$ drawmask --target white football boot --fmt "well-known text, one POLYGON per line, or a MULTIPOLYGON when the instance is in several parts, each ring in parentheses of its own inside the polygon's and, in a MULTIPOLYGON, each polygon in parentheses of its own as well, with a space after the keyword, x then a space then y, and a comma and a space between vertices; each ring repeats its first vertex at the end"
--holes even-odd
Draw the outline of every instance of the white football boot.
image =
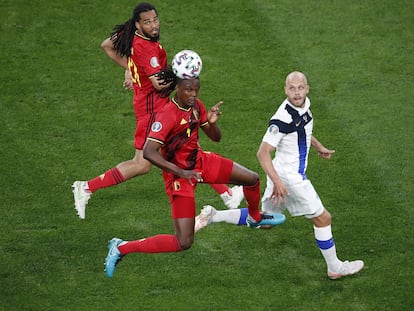
POLYGON ((75 204, 75 208, 79 217, 79 218, 84 219, 85 217, 85 212, 86 206, 90 198, 92 193, 88 190, 88 183, 85 181, 75 181, 72 186, 73 187, 73 191, 75 204))
POLYGON ((364 266, 364 262, 361 260, 356 260, 354 261, 344 261, 341 266, 339 270, 335 272, 328 271, 328 277, 331 279, 338 279, 342 277, 355 274, 359 272, 364 266))
POLYGON ((217 211, 214 207, 210 205, 205 205, 207 206, 204 206, 200 213, 195 219, 195 225, 194 232, 196 232, 200 230, 205 227, 212 222, 212 218, 217 212, 217 211))

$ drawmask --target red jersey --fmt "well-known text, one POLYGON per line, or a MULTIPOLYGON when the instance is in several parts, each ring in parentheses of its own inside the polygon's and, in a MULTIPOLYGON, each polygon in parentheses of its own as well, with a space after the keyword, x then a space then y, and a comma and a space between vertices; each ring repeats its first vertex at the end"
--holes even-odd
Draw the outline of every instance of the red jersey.
POLYGON ((201 155, 201 149, 198 142, 199 138, 198 133, 199 127, 207 124, 207 112, 205 106, 198 98, 194 107, 184 108, 180 107, 174 100, 170 101, 161 111, 156 114, 155 122, 153 124, 147 139, 155 141, 162 144, 161 152, 164 158, 168 161, 173 163, 179 167, 187 170, 194 169, 201 155))
POLYGON ((128 64, 134 84, 134 110, 137 115, 141 115, 159 111, 168 101, 168 98, 160 98, 158 92, 154 89, 151 81, 149 78, 167 66, 167 56, 165 51, 159 42, 155 42, 136 33, 133 39, 131 54, 128 58, 128 64))

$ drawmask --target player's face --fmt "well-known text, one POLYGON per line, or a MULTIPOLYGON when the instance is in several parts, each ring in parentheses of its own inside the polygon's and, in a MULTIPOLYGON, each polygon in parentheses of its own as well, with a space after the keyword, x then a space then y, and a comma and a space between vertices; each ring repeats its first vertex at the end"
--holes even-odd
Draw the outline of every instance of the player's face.
POLYGON ((304 107, 306 96, 307 95, 309 91, 309 87, 305 80, 302 78, 297 76, 293 76, 287 83, 285 87, 285 92, 290 103, 296 107, 304 107))
POLYGON ((176 90, 175 100, 183 107, 190 107, 194 106, 199 93, 200 87, 200 83, 199 79, 183 79, 185 80, 181 80, 177 83, 176 90))
POLYGON ((155 10, 150 10, 152 11, 144 12, 140 13, 140 20, 136 22, 135 21, 135 25, 139 33, 139 34, 151 39, 153 41, 158 41, 159 39, 160 24, 157 13, 156 14, 155 10))

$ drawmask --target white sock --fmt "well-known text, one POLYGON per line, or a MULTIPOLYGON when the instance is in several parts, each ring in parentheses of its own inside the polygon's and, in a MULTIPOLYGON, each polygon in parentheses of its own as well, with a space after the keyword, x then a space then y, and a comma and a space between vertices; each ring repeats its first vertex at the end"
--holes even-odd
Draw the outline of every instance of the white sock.
POLYGON ((224 222, 232 224, 238 225, 241 217, 241 209, 233 209, 229 210, 217 210, 216 214, 213 215, 212 220, 213 223, 220 222, 224 222))
POLYGON ((314 233, 317 244, 326 262, 329 272, 335 272, 339 270, 342 263, 337 257, 335 243, 333 238, 331 229, 331 225, 324 227, 314 227, 314 233))

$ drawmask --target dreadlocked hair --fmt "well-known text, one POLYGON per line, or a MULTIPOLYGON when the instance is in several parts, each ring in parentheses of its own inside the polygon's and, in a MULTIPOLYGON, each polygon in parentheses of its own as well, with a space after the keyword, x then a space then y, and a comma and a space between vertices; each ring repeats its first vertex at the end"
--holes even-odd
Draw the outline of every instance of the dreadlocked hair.
POLYGON ((173 71, 171 66, 170 65, 165 68, 161 69, 156 75, 156 76, 161 82, 158 83, 161 85, 166 85, 170 83, 170 84, 167 88, 163 89, 158 93, 160 93, 160 97, 168 97, 172 92, 175 88, 177 83, 177 78, 173 71))
POLYGON ((116 51, 120 56, 125 56, 127 57, 131 55, 132 44, 135 32, 137 29, 135 25, 135 22, 139 21, 141 17, 140 16, 141 13, 150 11, 154 10, 158 14, 156 9, 151 3, 143 2, 138 4, 135 8, 133 12, 133 16, 127 21, 123 24, 117 25, 114 27, 110 37, 116 51))

